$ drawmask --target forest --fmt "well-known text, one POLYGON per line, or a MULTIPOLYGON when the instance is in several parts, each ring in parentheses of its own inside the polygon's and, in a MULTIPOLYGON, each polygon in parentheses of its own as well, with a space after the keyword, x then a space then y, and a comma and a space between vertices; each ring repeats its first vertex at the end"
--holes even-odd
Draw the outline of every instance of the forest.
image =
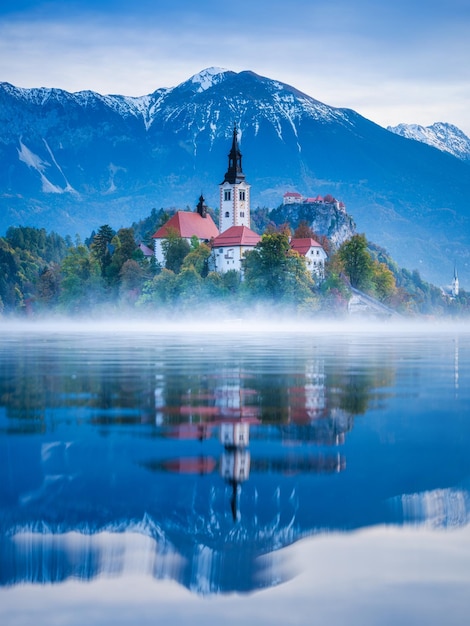
POLYGON ((399 268, 385 250, 367 240, 364 234, 354 235, 335 250, 327 238, 312 233, 307 222, 301 222, 295 230, 288 224, 268 224, 257 247, 245 256, 242 275, 234 270, 219 275, 210 269, 211 246, 194 239, 190 242, 170 233, 164 243, 165 264, 161 268, 152 256, 145 255, 141 250, 152 245, 151 235, 170 217, 167 211, 153 209, 148 218, 116 231, 107 224, 99 226, 85 241, 30 227, 10 227, 0 242, 0 314, 33 316, 98 314, 104 312, 145 314, 154 311, 191 314, 214 303, 235 314, 259 305, 305 315, 339 316, 346 313, 352 288, 360 289, 402 316, 453 317, 467 315, 470 310, 470 294, 461 289, 458 297, 448 298, 439 288, 424 281, 418 271, 399 268), (289 236, 316 238, 328 254, 324 280, 318 280, 307 268, 305 258, 290 249, 289 236))

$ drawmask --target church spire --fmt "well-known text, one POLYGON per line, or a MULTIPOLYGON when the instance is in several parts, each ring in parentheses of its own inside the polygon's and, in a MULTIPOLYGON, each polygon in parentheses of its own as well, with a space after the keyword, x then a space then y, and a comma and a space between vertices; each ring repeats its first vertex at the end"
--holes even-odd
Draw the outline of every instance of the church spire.
POLYGON ((238 144, 238 130, 236 124, 234 126, 233 133, 232 146, 228 156, 228 169, 225 175, 224 182, 227 182, 231 184, 236 184, 245 179, 242 169, 242 156, 238 144))
POLYGON ((196 212, 203 218, 207 218, 207 207, 205 203, 205 199, 204 198, 202 192, 199 198, 199 201, 196 208, 196 212))
POLYGON ((454 274, 452 282, 451 293, 453 297, 457 297, 459 294, 459 281, 455 262, 454 265, 454 274))
POLYGON ((219 231, 222 233, 233 226, 244 226, 250 229, 250 185, 246 182, 242 167, 242 155, 239 148, 238 141, 238 129, 234 124, 231 150, 228 155, 228 168, 223 181, 219 186, 220 193, 219 210, 219 231))

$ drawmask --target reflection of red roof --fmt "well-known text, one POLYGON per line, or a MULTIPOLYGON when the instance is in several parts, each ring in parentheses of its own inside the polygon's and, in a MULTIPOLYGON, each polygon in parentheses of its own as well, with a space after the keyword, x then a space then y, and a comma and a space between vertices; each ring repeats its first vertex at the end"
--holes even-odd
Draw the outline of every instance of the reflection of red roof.
POLYGON ((292 249, 299 253, 301 255, 305 256, 311 247, 316 247, 321 248, 322 246, 315 240, 311 238, 293 238, 290 243, 292 249))
POLYGON ((216 247, 245 246, 255 246, 260 241, 261 237, 253 231, 245 226, 232 226, 216 237, 213 241, 213 246, 216 247))
POLYGON ((174 229, 182 238, 190 238, 195 235, 198 239, 209 240, 217 236, 219 231, 209 214, 204 218, 196 212, 190 212, 178 211, 151 237, 160 239, 168 236, 169 229, 174 229))
POLYGON ((177 439, 184 440, 202 440, 207 439, 212 436, 211 427, 204 423, 192 424, 183 423, 172 427, 167 431, 166 436, 177 439))
POLYGON ((203 457, 183 458, 163 462, 163 466, 166 470, 180 474, 209 474, 216 468, 216 461, 211 457, 203 457))

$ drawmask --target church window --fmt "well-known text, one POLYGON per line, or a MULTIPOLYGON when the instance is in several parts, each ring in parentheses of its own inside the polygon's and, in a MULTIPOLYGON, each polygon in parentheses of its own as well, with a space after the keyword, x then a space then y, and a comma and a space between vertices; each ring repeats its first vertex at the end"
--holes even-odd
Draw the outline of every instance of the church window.
POLYGON ((245 190, 239 190, 239 200, 241 201, 245 201, 245 190))
POLYGON ((224 200, 226 201, 230 201, 231 199, 231 190, 225 190, 224 193, 224 200))
POLYGON ((245 215, 244 211, 241 211, 240 213, 240 217, 244 217, 245 215))
POLYGON ((225 216, 227 219, 230 215, 228 211, 225 212, 225 216))

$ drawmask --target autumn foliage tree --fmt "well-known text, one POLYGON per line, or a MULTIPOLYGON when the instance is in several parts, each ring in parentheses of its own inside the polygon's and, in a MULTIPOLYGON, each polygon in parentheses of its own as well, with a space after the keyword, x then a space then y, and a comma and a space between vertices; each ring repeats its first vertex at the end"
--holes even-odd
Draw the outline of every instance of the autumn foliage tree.
POLYGON ((313 298, 312 290, 314 286, 313 279, 306 267, 306 259, 290 249, 289 237, 286 232, 266 233, 253 250, 247 253, 243 263, 244 271, 244 288, 252 295, 277 302, 290 300, 295 304, 313 298))

